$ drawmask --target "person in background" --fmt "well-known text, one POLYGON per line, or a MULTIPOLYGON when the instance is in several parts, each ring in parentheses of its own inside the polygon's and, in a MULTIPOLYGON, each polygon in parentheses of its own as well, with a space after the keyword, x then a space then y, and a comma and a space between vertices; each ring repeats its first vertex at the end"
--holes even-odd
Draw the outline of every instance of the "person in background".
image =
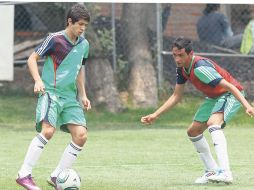
POLYGON ((250 20, 245 29, 244 32, 242 41, 240 51, 243 54, 254 54, 254 19, 253 19, 251 20, 250 20))
POLYGON ((242 34, 234 35, 228 19, 224 14, 219 11, 220 7, 220 4, 207 4, 203 12, 203 15, 199 18, 196 26, 199 39, 202 41, 215 45, 227 48, 240 48, 242 38, 242 34))
POLYGON ((171 12, 171 4, 167 4, 163 7, 161 15, 162 19, 162 32, 164 32, 164 31, 167 27, 168 20, 170 16, 171 12))

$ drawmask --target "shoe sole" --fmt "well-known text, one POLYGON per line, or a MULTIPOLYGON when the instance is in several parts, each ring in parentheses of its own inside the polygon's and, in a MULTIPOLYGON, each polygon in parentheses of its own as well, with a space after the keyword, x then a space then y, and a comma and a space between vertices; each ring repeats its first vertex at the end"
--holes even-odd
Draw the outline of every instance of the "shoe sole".
POLYGON ((202 183, 194 182, 194 184, 198 185, 202 185, 207 184, 210 182, 208 181, 202 183))
POLYGON ((232 181, 225 181, 215 180, 209 179, 209 182, 216 183, 223 183, 227 185, 233 184, 232 183, 232 181))
MULTIPOLYGON (((26 189, 28 188, 23 185, 17 182, 16 182, 18 185, 26 189)), ((40 187, 39 190, 41 190, 40 187)))
POLYGON ((193 183, 196 185, 205 185, 209 183, 210 182, 205 182, 207 183, 193 183))

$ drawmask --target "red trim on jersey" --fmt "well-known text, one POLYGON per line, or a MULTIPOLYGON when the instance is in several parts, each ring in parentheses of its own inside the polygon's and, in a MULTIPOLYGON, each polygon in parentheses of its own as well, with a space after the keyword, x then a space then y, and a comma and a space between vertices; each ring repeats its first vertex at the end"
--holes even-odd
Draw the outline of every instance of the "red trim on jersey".
POLYGON ((194 73, 195 64, 200 60, 209 60, 210 63, 212 63, 215 69, 222 77, 224 79, 235 86, 237 88, 241 91, 243 88, 241 84, 235 79, 231 76, 231 74, 224 69, 222 68, 213 61, 207 58, 199 56, 195 56, 190 73, 190 76, 189 76, 185 73, 183 68, 182 67, 182 72, 183 76, 193 84, 196 88, 197 89, 202 92, 207 96, 211 98, 215 98, 218 97, 228 91, 219 85, 214 86, 216 87, 212 87, 209 85, 204 83, 197 78, 194 73))
POLYGON ((56 88, 56 74, 57 66, 58 68, 57 62, 54 56, 55 55, 51 55, 53 61, 54 67, 54 88, 56 88))

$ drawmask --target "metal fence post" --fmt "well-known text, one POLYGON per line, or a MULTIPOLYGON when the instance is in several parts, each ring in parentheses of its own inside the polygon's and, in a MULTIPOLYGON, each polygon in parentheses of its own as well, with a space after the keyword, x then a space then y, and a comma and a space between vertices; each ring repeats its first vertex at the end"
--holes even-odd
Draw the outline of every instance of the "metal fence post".
POLYGON ((115 5, 116 4, 112 3, 112 18, 111 16, 112 24, 112 36, 113 44, 111 45, 113 45, 112 49, 113 47, 113 53, 112 51, 113 55, 113 71, 116 72, 116 41, 115 37, 116 39, 115 31, 115 27, 116 29, 115 24, 115 5))
POLYGON ((159 89, 162 89, 163 81, 163 65, 161 52, 162 50, 162 31, 161 14, 161 4, 157 3, 156 6, 156 27, 157 45, 157 63, 158 81, 158 85, 159 89))

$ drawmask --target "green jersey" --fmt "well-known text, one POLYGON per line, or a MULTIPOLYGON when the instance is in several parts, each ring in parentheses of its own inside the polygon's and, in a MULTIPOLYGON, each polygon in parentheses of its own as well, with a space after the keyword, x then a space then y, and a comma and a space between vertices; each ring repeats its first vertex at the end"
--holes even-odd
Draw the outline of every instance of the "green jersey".
POLYGON ((61 97, 76 97, 77 93, 76 81, 77 77, 82 65, 88 57, 89 49, 89 44, 87 40, 82 37, 78 37, 78 38, 75 44, 69 39, 65 31, 59 31, 61 32, 53 33, 49 34, 43 42, 43 43, 38 46, 35 51, 37 53, 42 57, 45 56, 46 58, 43 69, 42 74, 42 79, 44 83, 46 91, 50 93, 53 93, 61 97))

